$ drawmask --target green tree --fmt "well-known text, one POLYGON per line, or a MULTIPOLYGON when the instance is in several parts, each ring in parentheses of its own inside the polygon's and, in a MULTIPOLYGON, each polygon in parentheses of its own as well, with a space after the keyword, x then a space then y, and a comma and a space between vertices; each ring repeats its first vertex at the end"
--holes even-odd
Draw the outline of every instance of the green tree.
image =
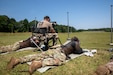
POLYGON ((9 26, 8 26, 10 30, 10 32, 14 32, 15 28, 16 23, 17 24, 16 20, 13 18, 11 18, 10 21, 9 26))
MULTIPOLYGON (((8 16, 4 15, 0 15, 0 32, 31 32, 32 30, 32 28, 36 27, 36 26, 38 22, 39 21, 32 20, 34 21, 29 22, 27 19, 21 20, 18 22, 13 18, 9 18, 8 16), (35 26, 35 24, 36 24, 36 25, 35 26)), ((56 32, 64 32, 62 33, 67 32, 67 28, 68 29, 66 25, 56 25, 55 28, 56 32)), ((73 31, 74 32, 77 30, 73 27, 70 27, 69 25, 69 30, 73 31)), ((106 29, 106 31, 107 31, 107 30, 106 29)))
POLYGON ((29 29, 29 23, 27 19, 24 19, 23 22, 25 29, 24 27, 24 31, 27 31, 28 33, 29 29))
POLYGON ((30 32, 34 31, 34 28, 37 27, 38 21, 32 20, 34 21, 29 22, 29 30, 30 32), (36 24, 36 25, 35 26, 35 24, 36 24))
POLYGON ((0 18, 0 31, 8 32, 9 28, 8 30, 9 18, 7 16, 3 15, 1 15, 0 18))

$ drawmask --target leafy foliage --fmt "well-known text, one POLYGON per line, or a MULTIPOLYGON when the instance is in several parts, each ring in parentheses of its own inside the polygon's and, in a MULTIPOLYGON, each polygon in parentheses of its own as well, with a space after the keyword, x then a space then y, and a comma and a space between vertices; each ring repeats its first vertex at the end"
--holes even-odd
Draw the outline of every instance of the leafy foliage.
MULTIPOLYGON (((34 21, 29 22, 27 19, 21 20, 18 22, 13 18, 10 18, 5 15, 0 15, 0 32, 31 32, 32 30, 31 31, 32 27, 34 27, 35 26, 36 28, 35 23, 37 26, 38 21, 32 20, 34 21)), ((64 25, 58 25, 58 24, 55 26, 56 32, 67 32, 68 26, 64 25)), ((77 30, 73 27, 69 27, 69 31, 70 30, 74 32, 77 30)))
MULTIPOLYGON (((35 20, 29 22, 27 19, 21 20, 18 22, 13 18, 9 18, 8 16, 4 15, 0 15, 0 32, 32 32, 33 31, 32 28, 35 27, 36 27, 36 26, 38 22, 39 21, 35 21, 35 20)), ((70 26, 69 27, 69 32, 75 32, 90 31, 101 31, 110 32, 111 30, 111 28, 105 28, 91 29, 86 29, 88 30, 82 29, 76 30, 74 27, 70 26)), ((66 25, 58 24, 54 26, 54 27, 56 31, 56 32, 60 32, 64 33, 68 32, 68 26, 66 25)))

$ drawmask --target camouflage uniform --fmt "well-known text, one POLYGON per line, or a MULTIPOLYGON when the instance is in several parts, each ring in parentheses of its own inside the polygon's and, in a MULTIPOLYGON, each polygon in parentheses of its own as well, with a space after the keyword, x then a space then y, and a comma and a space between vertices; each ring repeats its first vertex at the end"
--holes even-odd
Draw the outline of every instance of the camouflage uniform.
POLYGON ((47 38, 48 39, 54 38, 55 42, 58 38, 58 34, 56 33, 47 33, 44 37, 43 34, 41 34, 33 33, 33 36, 35 36, 37 40, 40 40, 40 43, 45 42, 47 42, 47 38))
POLYGON ((50 32, 49 30, 50 30, 54 29, 52 25, 53 24, 45 20, 43 21, 38 23, 37 28, 47 28, 48 30, 50 32), (49 29, 49 28, 50 28, 51 29, 49 29))
POLYGON ((53 28, 52 23, 49 22, 45 20, 43 21, 38 23, 37 28, 47 28, 47 32, 48 32, 46 36, 48 38, 52 38, 54 35, 56 39, 57 37, 58 39, 58 34, 54 32, 50 31, 55 29, 53 28))
POLYGON ((58 38, 58 34, 56 33, 48 33, 46 36, 46 37, 51 38, 54 36, 56 37, 54 38, 58 38))
POLYGON ((61 65, 65 63, 66 57, 64 53, 62 53, 60 49, 56 49, 54 50, 53 48, 52 50, 48 50, 39 54, 35 54, 22 57, 19 58, 22 64, 23 63, 28 62, 34 60, 38 61, 42 61, 42 66, 53 65, 57 65, 55 64, 60 65, 61 65), (57 62, 54 60, 59 60, 57 62))
POLYGON ((14 51, 24 48, 29 47, 36 47, 35 44, 30 40, 32 39, 37 45, 39 41, 34 38, 35 37, 31 37, 26 40, 17 42, 11 45, 4 46, 0 47, 0 53, 2 53, 14 51))
POLYGON ((0 53, 2 53, 14 51, 18 50, 20 47, 20 46, 19 42, 17 42, 11 45, 4 46, 0 47, 0 53))
POLYGON ((105 65, 112 73, 113 71, 113 62, 110 62, 105 65))

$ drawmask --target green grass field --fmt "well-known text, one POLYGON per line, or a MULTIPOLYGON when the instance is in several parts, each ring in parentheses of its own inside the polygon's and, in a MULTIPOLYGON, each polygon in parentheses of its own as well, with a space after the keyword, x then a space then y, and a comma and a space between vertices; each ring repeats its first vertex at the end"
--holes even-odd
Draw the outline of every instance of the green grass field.
MULTIPOLYGON (((92 75, 92 74, 96 69, 98 65, 99 67, 99 65, 107 63, 109 60, 110 56, 112 53, 108 51, 110 47, 109 45, 110 41, 110 33, 108 32, 79 32, 75 33, 70 33, 70 37, 77 36, 79 38, 81 47, 83 48, 92 49, 96 49, 98 50, 96 54, 95 53, 94 57, 82 56, 72 60, 65 64, 61 66, 59 66, 55 68, 51 69, 44 73, 34 72, 34 74, 32 75, 92 75)), ((18 71, 24 70, 28 70, 28 65, 26 64, 20 64, 16 66, 13 70, 9 71, 6 70, 6 66, 8 61, 9 61, 12 56, 17 57, 19 57, 27 55, 36 53, 40 53, 40 51, 34 52, 30 50, 29 51, 13 52, 9 54, 4 55, 0 55, 0 75, 30 75, 26 72, 20 72, 18 71)), ((18 41, 27 39, 30 35, 31 37, 31 33, 0 33, 0 46, 12 44, 18 41)), ((66 33, 58 33, 59 36, 62 43, 63 43, 67 40, 68 34, 66 33)))

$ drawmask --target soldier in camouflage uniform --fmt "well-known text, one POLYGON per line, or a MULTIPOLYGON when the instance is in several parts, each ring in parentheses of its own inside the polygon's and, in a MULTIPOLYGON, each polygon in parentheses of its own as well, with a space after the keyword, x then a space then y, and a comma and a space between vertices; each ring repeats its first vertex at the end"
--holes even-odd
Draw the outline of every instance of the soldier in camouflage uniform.
POLYGON ((50 23, 50 17, 49 16, 45 16, 43 21, 38 23, 37 28, 47 28, 47 32, 50 33, 55 33, 55 31, 52 25, 52 23, 50 23))
POLYGON ((106 64, 98 66, 94 74, 92 75, 113 75, 113 56, 111 56, 110 61, 106 64))
MULTIPOLYGON (((52 39, 53 40, 53 44, 54 46, 57 39, 58 39, 58 35, 55 31, 53 27, 55 24, 54 24, 50 22, 50 17, 49 16, 45 16, 43 21, 38 23, 37 26, 37 28, 41 29, 40 30, 44 28, 48 29, 47 30, 46 33, 44 33, 43 37, 47 38, 46 41, 46 45, 47 49, 46 50, 48 49, 48 46, 47 48, 49 40, 52 39)), ((39 34, 34 34, 36 36, 39 34)), ((42 30, 41 32, 43 33, 42 30)), ((41 36, 41 38, 42 38, 42 37, 41 36)))
POLYGON ((66 43, 61 47, 59 47, 55 49, 45 51, 39 54, 28 55, 28 56, 17 58, 12 57, 10 61, 7 66, 7 69, 11 70, 9 69, 11 69, 16 65, 20 63, 24 63, 30 61, 32 61, 32 63, 29 68, 29 73, 31 74, 37 69, 44 66, 53 65, 60 65, 64 64, 66 59, 68 58, 66 57, 70 58, 69 57, 68 55, 72 53, 79 54, 83 53, 82 49, 79 45, 79 41, 78 38, 74 37, 67 43, 66 43))
POLYGON ((26 40, 14 43, 14 44, 0 47, 0 54, 3 53, 9 52, 16 51, 23 48, 30 47, 35 47, 35 44, 30 40, 33 39, 33 41, 37 44, 39 44, 39 41, 35 38, 37 37, 32 36, 34 37, 31 37, 26 40))
POLYGON ((11 45, 4 46, 0 47, 0 54, 3 53, 15 51, 23 48, 30 47, 36 47, 34 43, 30 40, 32 38, 35 42, 35 43, 41 47, 41 45, 45 44, 46 45, 46 49, 44 50, 48 50, 48 42, 52 37, 53 41, 53 45, 54 45, 56 40, 57 40, 58 36, 56 32, 55 34, 55 31, 52 25, 52 23, 50 23, 50 19, 47 15, 46 17, 45 15, 44 20, 40 25, 40 22, 37 26, 38 28, 42 28, 46 27, 48 31, 48 32, 45 36, 42 34, 40 34, 34 33, 32 37, 28 38, 28 39, 21 42, 17 42, 11 45), (46 38, 48 39, 45 39, 46 38))
POLYGON ((45 51, 39 54, 34 54, 22 57, 18 58, 14 58, 13 56, 7 66, 7 69, 10 70, 11 69, 16 65, 20 63, 25 63, 31 61, 32 61, 32 63, 29 68, 29 73, 31 74, 38 68, 45 67, 43 66, 57 65, 55 66, 61 65, 65 63, 66 58, 65 54, 61 52, 60 48, 57 49, 53 50, 55 49, 45 51))

